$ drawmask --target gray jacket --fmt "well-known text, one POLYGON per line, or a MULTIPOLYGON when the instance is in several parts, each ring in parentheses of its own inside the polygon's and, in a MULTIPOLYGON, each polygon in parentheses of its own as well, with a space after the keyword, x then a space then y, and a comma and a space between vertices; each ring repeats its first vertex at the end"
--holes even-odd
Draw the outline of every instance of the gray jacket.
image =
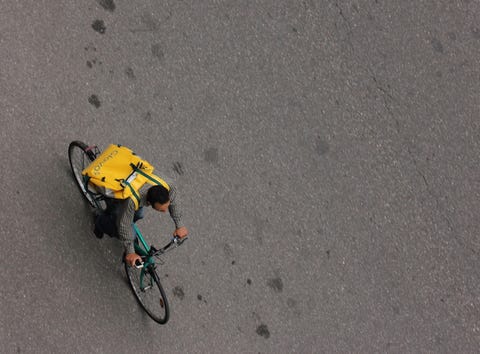
MULTIPOLYGON (((117 220, 117 224, 118 236, 124 247, 124 249, 127 254, 131 253, 135 253, 133 241, 135 237, 132 225, 135 213, 135 204, 131 198, 127 198, 121 202, 119 206, 120 210, 117 220)), ((176 228, 184 226, 182 223, 182 214, 180 206, 179 208, 179 203, 176 185, 170 180, 164 179, 170 188, 169 194, 170 200, 169 213, 174 223, 176 228)), ((147 192, 151 185, 147 184, 139 190, 140 197, 139 208, 141 208, 147 205, 147 199, 146 201, 147 192)))

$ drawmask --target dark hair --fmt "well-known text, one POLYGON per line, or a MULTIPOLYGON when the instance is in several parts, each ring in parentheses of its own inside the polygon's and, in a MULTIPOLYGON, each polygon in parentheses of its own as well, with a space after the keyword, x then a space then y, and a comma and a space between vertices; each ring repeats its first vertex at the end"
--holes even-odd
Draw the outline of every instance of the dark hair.
POLYGON ((155 203, 165 204, 170 200, 169 196, 169 192, 164 186, 160 185, 155 185, 150 188, 147 193, 147 200, 152 207, 155 203))

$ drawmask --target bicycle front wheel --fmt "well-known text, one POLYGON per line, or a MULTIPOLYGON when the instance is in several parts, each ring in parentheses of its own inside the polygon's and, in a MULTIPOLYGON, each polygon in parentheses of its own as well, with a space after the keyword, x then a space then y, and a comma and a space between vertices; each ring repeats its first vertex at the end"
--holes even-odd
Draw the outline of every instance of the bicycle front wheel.
POLYGON ((147 269, 143 268, 139 269, 135 267, 132 267, 125 263, 125 269, 132 290, 136 298, 142 307, 153 320, 160 324, 165 324, 169 318, 169 307, 165 293, 161 285, 160 280, 155 270, 151 267, 147 269))
POLYGON ((88 150, 88 146, 84 143, 79 141, 74 141, 70 143, 68 151, 69 160, 72 172, 77 185, 80 191, 90 205, 94 208, 105 210, 106 208, 106 204, 103 196, 96 198, 94 194, 88 191, 84 179, 82 172, 96 157, 94 151, 88 150))

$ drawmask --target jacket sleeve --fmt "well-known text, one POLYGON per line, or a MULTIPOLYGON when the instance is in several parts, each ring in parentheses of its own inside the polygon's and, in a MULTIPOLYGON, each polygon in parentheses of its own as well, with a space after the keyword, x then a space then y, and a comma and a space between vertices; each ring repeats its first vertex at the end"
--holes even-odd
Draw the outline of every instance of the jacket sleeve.
POLYGON ((176 184, 168 180, 167 184, 169 185, 170 189, 169 193, 170 201, 169 212, 172 219, 177 229, 183 226, 182 215, 182 209, 177 190, 176 184))
POLYGON ((129 198, 125 200, 122 206, 122 209, 118 219, 118 235, 120 240, 123 245, 126 254, 135 253, 134 244, 133 246, 134 238, 132 224, 134 218, 135 210, 135 205, 133 201, 129 198))

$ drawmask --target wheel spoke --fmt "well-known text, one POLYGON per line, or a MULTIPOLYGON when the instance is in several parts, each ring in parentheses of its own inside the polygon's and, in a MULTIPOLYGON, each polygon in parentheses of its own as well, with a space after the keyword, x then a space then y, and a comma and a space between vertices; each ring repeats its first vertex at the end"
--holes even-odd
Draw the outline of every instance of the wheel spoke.
POLYGON ((159 284, 155 280, 151 273, 145 269, 139 269, 125 265, 128 278, 134 293, 141 305, 151 318, 160 323, 165 323, 168 318, 168 307, 163 290, 159 284))
POLYGON ((91 206, 102 210, 106 210, 106 203, 102 195, 98 198, 93 196, 87 189, 82 172, 91 162, 95 157, 93 154, 88 155, 86 151, 87 145, 81 142, 75 141, 70 144, 69 149, 69 156, 71 168, 76 182, 80 190, 91 206))

